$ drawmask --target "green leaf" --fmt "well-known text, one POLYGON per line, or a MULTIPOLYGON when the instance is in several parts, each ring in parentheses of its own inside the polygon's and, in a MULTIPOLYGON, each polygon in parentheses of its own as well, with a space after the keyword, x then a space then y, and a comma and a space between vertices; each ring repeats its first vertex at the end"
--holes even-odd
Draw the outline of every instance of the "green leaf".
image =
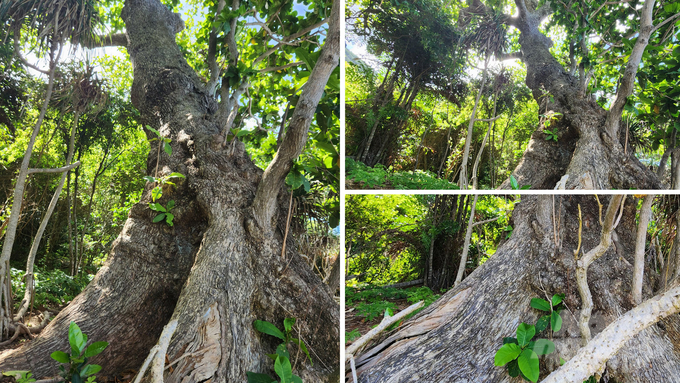
POLYGON ((150 131, 151 131, 157 135, 158 137, 162 137, 161 136, 160 132, 154 129, 147 125, 146 128, 147 129, 150 131))
POLYGON ((551 312, 551 306, 549 302, 543 299, 539 298, 532 298, 530 304, 531 307, 540 310, 548 312, 551 312))
POLYGON ((282 383, 292 383, 292 367, 289 359, 285 357, 279 356, 275 362, 274 369, 277 374, 280 378, 282 383))
POLYGON ((517 377, 520 375, 520 371, 518 363, 516 359, 514 359, 507 364, 508 374, 512 377, 517 377))
POLYGON ((539 333, 543 331, 549 326, 550 322, 551 315, 549 314, 550 315, 545 315, 540 318, 537 322, 535 326, 537 333, 539 333))
POLYGON ((533 350, 526 348, 521 354, 518 359, 518 364, 521 372, 531 381, 535 383, 538 381, 539 375, 539 361, 538 356, 533 350))
POLYGON ((507 343, 502 346, 496 353, 494 359, 494 366, 503 366, 509 362, 516 359, 520 355, 522 350, 519 345, 512 343, 507 343))
POLYGON ((551 353, 555 351, 555 345, 552 341, 545 339, 538 339, 537 341, 533 342, 535 344, 530 348, 538 355, 546 355, 551 353))
POLYGON ((71 382, 69 383, 83 383, 83 381, 80 375, 76 372, 75 374, 74 372, 71 378, 71 382))
POLYGON ((240 138, 250 134, 254 132, 256 130, 240 129, 236 135, 236 137, 240 138))
POLYGON ((313 366, 313 362, 309 352, 304 342, 301 340, 294 338, 290 341, 298 345, 302 351, 306 354, 309 360, 311 365, 313 366))
POLYGON ((175 201, 173 200, 169 200, 167 204, 167 210, 162 210, 164 211, 168 211, 174 208, 175 204, 175 201))
POLYGON ((97 355, 103 351, 108 346, 108 342, 102 341, 98 342, 95 342, 90 345, 86 350, 84 356, 85 358, 91 357, 97 355))
MULTIPOLYGON (((290 355, 284 343, 282 343, 277 346, 276 353, 275 355, 278 356, 283 356, 289 359, 290 359, 290 355)), ((276 360, 276 358, 273 359, 276 360)))
POLYGON ((157 186, 152 189, 152 201, 154 201, 161 198, 163 193, 162 192, 162 188, 159 186, 157 186))
POLYGON ((169 143, 165 142, 164 146, 164 150, 170 157, 172 154, 172 148, 169 143))
POLYGON ((183 174, 176 172, 174 172, 167 176, 169 178, 186 178, 183 174))
POLYGON ((174 219, 174 215, 171 213, 166 213, 166 223, 170 226, 172 227, 174 225, 173 221, 174 219))
POLYGON ((99 365, 89 364, 82 368, 82 369, 80 373, 80 377, 84 378, 95 374, 101 370, 103 368, 99 365))
POLYGON ((153 223, 157 223, 162 221, 165 218, 166 214, 167 213, 160 213, 162 214, 158 214, 153 220, 153 223))
POLYGON ((527 323, 521 323, 518 327, 516 332, 518 341, 520 346, 526 346, 531 340, 535 334, 535 326, 526 324, 527 323))
POLYGON ((72 351, 72 356, 80 356, 85 346, 86 341, 83 336, 82 332, 75 322, 70 322, 69 331, 69 341, 72 351))
POLYGON ((156 181, 155 177, 149 176, 144 176, 146 177, 142 177, 148 182, 152 182, 150 183, 156 182, 156 181))
POLYGON ((560 315, 557 311, 553 311, 551 315, 551 327, 554 332, 556 332, 560 331, 562 324, 562 319, 560 315))
POLYGON ((515 190, 519 189, 518 188, 518 183, 514 176, 511 175, 510 178, 511 188, 515 190))
POLYGON ((561 356, 560 359, 560 366, 564 365, 566 362, 561 356))
POLYGON ((559 293, 561 294, 556 294, 552 297, 551 301, 553 306, 557 306, 560 302, 561 303, 565 296, 565 294, 559 293))
POLYGON ((284 327, 286 332, 290 332, 292 329, 292 327, 295 323, 296 319, 294 318, 288 318, 284 319, 284 327))
POLYGON ((508 344, 512 343, 514 344, 518 344, 517 339, 512 337, 504 337, 503 340, 503 344, 508 344))
POLYGON ((151 202, 153 203, 149 203, 149 208, 154 211, 165 212, 166 212, 166 210, 161 204, 151 202))
POLYGON ((303 383, 302 379, 298 376, 294 374, 292 376, 292 382, 295 383, 303 383))
POLYGON ((61 363, 67 363, 67 365, 70 361, 69 354, 66 353, 62 351, 54 351, 54 352, 50 354, 51 358, 61 363))
POLYGON ((307 50, 301 47, 296 49, 295 50, 294 52, 296 56, 297 57, 305 63, 310 71, 312 70, 315 64, 316 60, 311 56, 307 50))
POLYGON ((247 376, 247 382, 250 383, 271 383, 273 382, 273 378, 266 374, 256 373, 250 372, 246 372, 247 376))
POLYGON ((253 322, 254 328, 260 332, 277 337, 278 338, 285 341, 285 337, 284 333, 279 330, 276 326, 269 322, 257 320, 253 322))

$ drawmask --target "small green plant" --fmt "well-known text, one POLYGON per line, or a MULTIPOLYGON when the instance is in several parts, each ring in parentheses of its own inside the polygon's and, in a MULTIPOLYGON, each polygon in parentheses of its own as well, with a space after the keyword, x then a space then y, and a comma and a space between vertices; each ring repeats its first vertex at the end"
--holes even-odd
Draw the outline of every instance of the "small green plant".
POLYGON ((358 329, 353 329, 353 330, 349 332, 345 331, 345 343, 354 341, 354 340, 359 338, 360 336, 361 338, 361 334, 358 329))
POLYGON ((87 364, 88 358, 99 354, 108 346, 108 342, 101 341, 93 343, 86 348, 87 340, 87 335, 82 332, 75 322, 70 322, 68 338, 71 349, 71 353, 67 353, 63 351, 55 351, 50 355, 52 359, 66 365, 66 369, 63 364, 60 367, 60 375, 65 382, 78 383, 86 382, 91 383, 95 379, 94 375, 101 370, 101 366, 93 364, 87 364))
MULTIPOLYGON (((296 375, 292 373, 292 366, 290 362, 290 355, 286 346, 290 343, 297 345, 306 355, 312 365, 313 363, 305 343, 301 340, 292 336, 292 328, 295 323, 295 318, 286 318, 284 321, 284 333, 273 324, 269 322, 257 320, 253 323, 254 328, 260 332, 279 338, 283 342, 277 346, 275 354, 267 354, 274 362, 274 369, 280 379, 280 383, 302 383, 302 379, 296 375)), ((248 383, 273 383, 272 379, 269 375, 260 373, 247 372, 248 383)))
POLYGON ((36 379, 32 378, 32 373, 29 371, 7 371, 2 373, 5 376, 13 376, 15 379, 16 383, 31 383, 36 382, 36 379))
POLYGON ((551 140, 557 142, 558 140, 557 130, 553 131, 552 131, 548 129, 544 129, 542 133, 546 134, 546 140, 550 141, 551 140))
POLYGON ((356 309, 357 315, 365 316, 365 320, 370 322, 379 316, 384 314, 389 309, 388 313, 398 310, 398 306, 395 303, 387 301, 377 301, 379 302, 364 303, 360 303, 356 309))
POLYGON ((511 175, 510 177, 510 181, 511 187, 513 190, 523 190, 530 189, 531 187, 531 185, 525 185, 520 187, 517 180, 516 180, 514 176, 511 175))
POLYGON ((169 212, 175 207, 175 200, 170 200, 165 207, 158 203, 155 202, 163 196, 163 186, 167 184, 168 185, 175 186, 175 182, 169 181, 174 178, 186 178, 183 174, 176 172, 170 173, 169 175, 158 177, 158 163, 160 156, 161 147, 170 157, 172 154, 172 148, 169 143, 173 140, 163 137, 160 132, 146 125, 146 129, 156 134, 158 136, 149 141, 159 141, 157 162, 155 172, 155 176, 145 176, 144 179, 148 182, 154 183, 155 185, 151 192, 152 202, 148 204, 150 209, 160 213, 154 217, 153 221, 155 224, 164 220, 168 226, 173 226, 174 215, 169 212))
POLYGON ((167 224, 172 227, 173 223, 174 215, 170 212, 175 206, 174 200, 170 200, 164 208, 160 203, 153 203, 155 202, 149 203, 150 209, 154 211, 161 212, 153 220, 154 224, 155 223, 159 222, 165 219, 167 224))
POLYGON ((535 326, 524 323, 520 324, 516 331, 516 338, 510 337, 503 338, 503 346, 495 353, 494 362, 495 366, 506 366, 509 375, 513 377, 521 376, 526 380, 537 383, 539 375, 539 356, 549 354, 555 351, 555 346, 553 342, 547 339, 541 339, 533 340, 534 336, 550 327, 553 332, 560 331, 562 324, 562 319, 559 312, 563 309, 563 302, 564 294, 555 294, 550 301, 539 298, 533 298, 530 303, 530 307, 550 313, 540 317, 535 326))

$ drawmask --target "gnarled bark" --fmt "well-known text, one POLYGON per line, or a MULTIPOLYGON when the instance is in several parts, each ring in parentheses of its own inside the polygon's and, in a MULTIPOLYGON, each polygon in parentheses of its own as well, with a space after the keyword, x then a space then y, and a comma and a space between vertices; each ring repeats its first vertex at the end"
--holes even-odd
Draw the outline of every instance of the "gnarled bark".
MULTIPOLYGON (((577 248, 579 224, 577 206, 581 205, 584 225, 581 247, 587 252, 599 245, 601 232, 598 204, 593 196, 559 196, 555 198, 555 214, 560 216, 561 224, 556 234, 560 241, 554 241, 553 196, 524 196, 513 213, 514 229, 512 237, 498 248, 496 254, 436 302, 402 325, 380 344, 355 358, 361 383, 406 382, 513 382, 505 368, 494 366, 494 355, 501 346, 504 337, 513 336, 518 325, 523 322, 533 324, 543 314, 530 307, 530 299, 564 292, 567 309, 561 313, 564 323, 561 331, 553 333, 557 351, 541 361, 541 379, 560 367, 559 357, 570 360, 579 349, 581 338, 577 323, 581 303, 575 276, 576 263, 573 252, 577 248)), ((593 317, 590 321, 590 330, 595 337, 613 322, 631 309, 630 293, 633 271, 632 266, 635 242, 635 205, 629 198, 618 226, 614 230, 613 243, 604 254, 589 266, 588 278, 594 297, 593 317)), ((680 320, 675 316, 671 316, 633 336, 606 364, 608 376, 620 382, 674 382, 680 380, 680 353, 676 346, 680 328, 680 320)), ((651 297, 661 278, 653 270, 644 275, 643 299, 651 297)), ((606 206, 610 199, 601 197, 602 203, 606 206)))
POLYGON ((142 123, 159 130, 164 137, 172 139, 172 156, 152 151, 146 164, 149 174, 159 164, 159 176, 178 171, 187 177, 174 188, 166 187, 159 202, 164 205, 171 199, 176 201, 174 227, 151 223, 155 214, 149 208, 151 185, 147 185, 141 202, 135 205, 106 263, 89 286, 46 328, 41 336, 23 347, 0 354, 0 369, 30 369, 37 378, 56 374, 57 365, 48 355, 55 350, 67 350, 68 323, 75 320, 92 341, 109 341, 109 348, 90 361, 103 366, 103 374, 139 368, 160 334, 161 329, 172 318, 178 321, 177 330, 169 345, 168 356, 171 362, 181 359, 165 377, 166 381, 245 381, 246 371, 269 372, 274 365, 265 354, 273 352, 277 344, 272 337, 258 332, 252 326, 253 320, 267 320, 281 327, 284 317, 296 317, 295 336, 306 343, 314 363, 298 358, 296 373, 307 381, 327 382, 337 378, 339 361, 339 309, 324 283, 288 245, 285 259, 280 258, 283 236, 276 226, 283 227, 288 197, 280 193, 264 229, 256 223, 253 204, 263 172, 253 164, 240 141, 223 148, 216 102, 184 59, 174 39, 183 22, 158 0, 127 0, 122 15, 125 22, 134 72, 131 99, 140 112, 142 123))

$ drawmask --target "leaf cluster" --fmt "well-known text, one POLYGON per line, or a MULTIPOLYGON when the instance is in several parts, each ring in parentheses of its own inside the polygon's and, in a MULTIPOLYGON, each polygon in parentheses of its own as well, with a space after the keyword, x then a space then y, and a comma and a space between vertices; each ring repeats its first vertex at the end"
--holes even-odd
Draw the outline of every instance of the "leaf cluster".
POLYGON ((86 349, 87 341, 87 335, 82 332, 75 322, 71 322, 69 328, 68 338, 71 349, 69 353, 62 351, 55 351, 51 354, 51 358, 61 363, 60 368, 60 375, 65 382, 76 383, 83 383, 87 377, 87 382, 91 382, 95 379, 88 379, 101 370, 101 366, 93 364, 87 364, 88 358, 98 355, 108 346, 108 342, 102 341, 92 343, 86 349))
MULTIPOLYGON (((292 329, 295 323, 295 318, 286 318, 284 321, 284 331, 279 330, 275 325, 269 322, 257 320, 253 322, 253 327, 259 332, 270 335, 283 341, 278 345, 274 354, 268 354, 266 355, 274 361, 274 369, 279 378, 281 383, 302 383, 302 379, 296 375, 292 373, 292 366, 290 360, 290 355, 286 346, 290 343, 297 345, 302 352, 307 356, 311 365, 314 365, 305 343, 301 340, 292 336, 292 329)), ((277 383, 269 375, 260 373, 247 372, 248 383, 277 383)))

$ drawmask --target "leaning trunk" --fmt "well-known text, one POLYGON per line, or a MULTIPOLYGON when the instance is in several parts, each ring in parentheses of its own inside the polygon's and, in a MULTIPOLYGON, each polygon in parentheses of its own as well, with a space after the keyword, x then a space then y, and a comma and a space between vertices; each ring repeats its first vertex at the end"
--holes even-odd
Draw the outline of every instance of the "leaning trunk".
MULTIPOLYGON (((356 359, 360 382, 413 382, 430 381, 513 382, 505 368, 494 366, 494 355, 503 343, 503 337, 512 337, 520 322, 534 324, 541 314, 530 306, 530 300, 563 292, 568 310, 562 311, 563 328, 553 336, 557 351, 541 361, 541 379, 560 367, 560 358, 569 360, 580 348, 581 336, 577 324, 581 303, 576 283, 574 252, 578 244, 578 204, 583 213, 582 249, 587 252, 601 242, 597 200, 591 196, 560 196, 555 198, 555 213, 562 222, 555 240, 552 196, 525 196, 512 214, 515 227, 511 238, 499 247, 495 255, 432 305, 404 324, 381 343, 356 359)), ((588 280, 594 295, 594 308, 590 326, 593 337, 631 308, 630 295, 633 273, 636 205, 629 197, 613 244, 604 255, 590 266, 588 280)), ((631 340, 607 363, 606 372, 610 378, 620 382, 680 382, 680 352, 673 344, 680 334, 680 320, 676 316, 665 319, 641 332, 631 340)), ((643 300, 652 296, 660 281, 660 276, 653 270, 648 269, 644 277, 643 300)), ((605 207, 610 201, 601 199, 605 207)))
MULTIPOLYGON (((297 318, 294 335, 305 342, 313 360, 313 366, 300 355, 295 373, 307 381, 327 382, 337 378, 339 335, 339 307, 321 280, 288 244, 285 257, 280 257, 283 240, 279 227, 285 227, 285 217, 288 198, 280 192, 277 202, 270 228, 261 230, 251 208, 263 172, 252 163, 239 140, 225 149, 222 145, 216 102, 184 59, 174 39, 182 20, 157 0, 127 0, 122 14, 127 30, 128 48, 134 67, 134 79, 131 95, 132 102, 139 109, 141 122, 160 131, 163 136, 171 139, 172 155, 151 151, 147 164, 148 174, 159 163, 159 176, 179 171, 187 177, 175 187, 166 187, 159 202, 165 207, 170 199, 175 201, 174 226, 151 222, 155 215, 148 207, 152 185, 147 185, 141 202, 135 205, 106 263, 89 286, 46 328, 41 336, 23 347, 0 355, 0 370, 30 369, 36 377, 54 376, 58 366, 48 355, 55 350, 68 350, 67 338, 69 321, 76 321, 91 341, 109 341, 110 347, 90 361, 104 366, 103 375, 139 368, 166 323, 172 318, 178 320, 178 328, 168 350, 169 361, 179 361, 166 376, 167 381, 195 382, 208 380, 237 382, 246 380, 246 371, 269 373, 274 365, 265 354, 274 352, 277 344, 272 337, 256 332, 252 325, 254 320, 268 320, 281 328, 285 317, 297 318)), ((293 358, 298 350, 291 348, 293 358)))

